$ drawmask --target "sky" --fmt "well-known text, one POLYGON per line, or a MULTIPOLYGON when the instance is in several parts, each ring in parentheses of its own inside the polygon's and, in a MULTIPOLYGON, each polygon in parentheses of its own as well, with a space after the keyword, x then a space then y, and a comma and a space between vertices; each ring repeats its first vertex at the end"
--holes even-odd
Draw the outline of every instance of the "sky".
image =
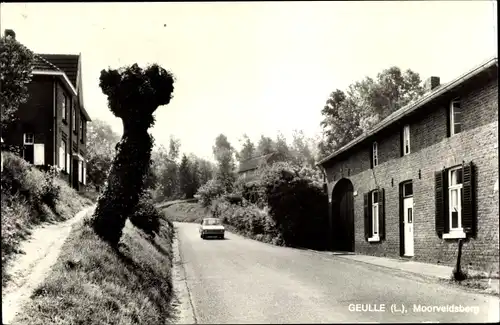
POLYGON ((97 84, 101 70, 136 63, 143 67, 156 62, 176 76, 174 96, 169 105, 159 107, 155 114, 157 123, 151 130, 157 144, 168 146, 170 135, 181 140, 181 152, 213 160, 212 147, 217 136, 223 132, 235 148, 240 148, 238 141, 245 132, 255 143, 262 134, 273 137, 281 130, 288 138, 296 128, 311 136, 320 134, 321 111, 330 93, 336 89, 344 90, 350 84, 367 76, 373 76, 392 65, 418 72, 423 80, 436 75, 445 83, 497 54, 497 32, 496 1, 375 1, 332 2, 208 2, 130 3, 2 3, 0 9, 0 29, 14 29, 19 41, 36 53, 82 54, 83 101, 91 118, 106 120, 118 134, 122 132, 121 121, 108 110, 106 98, 97 84))

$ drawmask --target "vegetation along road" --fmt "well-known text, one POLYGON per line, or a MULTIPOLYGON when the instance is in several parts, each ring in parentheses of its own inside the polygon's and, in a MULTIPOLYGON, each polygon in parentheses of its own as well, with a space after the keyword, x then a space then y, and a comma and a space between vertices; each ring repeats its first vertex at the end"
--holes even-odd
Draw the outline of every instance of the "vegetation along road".
POLYGON ((450 322, 486 322, 495 318, 498 307, 498 297, 468 292, 419 278, 412 277, 382 268, 311 251, 274 246, 228 233, 225 240, 201 240, 198 231, 198 225, 193 223, 176 223, 178 247, 184 270, 186 283, 196 323, 258 323, 357 322, 418 322, 427 321, 450 322), (470 308, 468 312, 453 310, 429 310, 429 308, 462 308, 470 308), (394 306, 398 310, 392 313, 394 306), (404 307, 406 312, 399 311, 404 307))

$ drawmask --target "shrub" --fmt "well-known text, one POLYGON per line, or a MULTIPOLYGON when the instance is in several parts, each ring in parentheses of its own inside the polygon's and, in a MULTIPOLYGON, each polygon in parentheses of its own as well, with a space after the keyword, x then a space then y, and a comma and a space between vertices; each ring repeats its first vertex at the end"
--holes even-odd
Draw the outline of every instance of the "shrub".
POLYGON ((224 194, 225 190, 223 184, 217 180, 213 179, 211 180, 210 180, 205 184, 199 188, 197 194, 199 195, 200 199, 200 203, 205 207, 209 207, 211 204, 212 200, 224 194))
POLYGON ((160 220, 162 217, 162 212, 157 208, 155 206, 151 198, 147 195, 143 195, 140 199, 133 213, 129 217, 129 218, 133 225, 140 229, 150 236, 157 234, 160 228, 160 220))

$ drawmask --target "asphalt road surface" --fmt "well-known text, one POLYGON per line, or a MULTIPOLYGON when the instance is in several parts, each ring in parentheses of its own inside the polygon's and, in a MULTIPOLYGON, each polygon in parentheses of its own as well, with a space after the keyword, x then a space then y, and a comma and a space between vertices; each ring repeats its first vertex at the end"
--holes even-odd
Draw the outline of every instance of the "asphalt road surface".
POLYGON ((371 322, 485 322, 498 321, 499 301, 497 297, 473 293, 401 272, 341 258, 323 253, 274 246, 244 238, 227 232, 225 240, 212 239, 202 240, 199 236, 197 224, 185 223, 176 223, 179 249, 186 275, 186 280, 197 323, 312 323, 371 322), (429 310, 429 308, 462 308, 462 312, 450 310, 429 310))

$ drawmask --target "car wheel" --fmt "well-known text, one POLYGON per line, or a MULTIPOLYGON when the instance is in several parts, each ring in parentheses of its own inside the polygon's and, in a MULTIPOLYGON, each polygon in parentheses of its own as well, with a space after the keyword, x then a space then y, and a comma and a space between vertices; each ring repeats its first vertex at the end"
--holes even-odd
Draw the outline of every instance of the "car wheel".
POLYGON ((202 233, 200 236, 201 239, 205 239, 205 237, 202 233))

